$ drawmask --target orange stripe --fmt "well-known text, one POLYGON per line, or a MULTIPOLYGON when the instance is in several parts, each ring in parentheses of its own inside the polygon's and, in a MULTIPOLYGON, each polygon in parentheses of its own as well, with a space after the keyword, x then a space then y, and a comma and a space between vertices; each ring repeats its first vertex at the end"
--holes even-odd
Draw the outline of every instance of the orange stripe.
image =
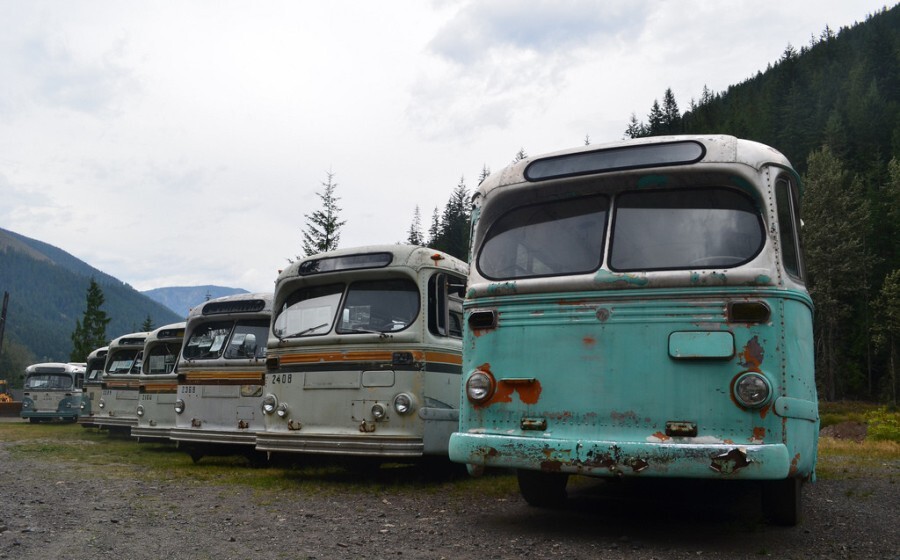
POLYGON ((136 389, 139 388, 139 381, 107 381, 105 383, 106 387, 111 388, 115 388, 119 389, 124 388, 132 388, 136 389))
POLYGON ((260 371, 205 371, 203 372, 192 372, 184 374, 184 378, 187 382, 207 380, 246 380, 250 381, 263 379, 264 372, 260 371))

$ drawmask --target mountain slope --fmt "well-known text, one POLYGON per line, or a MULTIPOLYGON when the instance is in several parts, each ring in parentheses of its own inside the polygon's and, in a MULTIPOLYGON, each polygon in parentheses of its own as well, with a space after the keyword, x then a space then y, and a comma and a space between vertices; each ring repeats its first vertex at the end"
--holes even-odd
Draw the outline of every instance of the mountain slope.
POLYGON ((59 248, 0 228, 0 292, 7 291, 10 295, 4 341, 15 342, 30 350, 38 361, 67 361, 72 348, 70 336, 84 312, 87 290, 92 276, 103 291, 105 302, 102 308, 111 319, 107 329, 108 339, 139 330, 148 316, 155 327, 184 320, 184 316, 175 313, 113 277, 94 268, 59 248))
POLYGON ((158 288, 141 292, 143 294, 178 314, 186 317, 191 308, 207 300, 235 294, 248 293, 247 290, 209 285, 204 286, 182 287, 170 287, 158 288))

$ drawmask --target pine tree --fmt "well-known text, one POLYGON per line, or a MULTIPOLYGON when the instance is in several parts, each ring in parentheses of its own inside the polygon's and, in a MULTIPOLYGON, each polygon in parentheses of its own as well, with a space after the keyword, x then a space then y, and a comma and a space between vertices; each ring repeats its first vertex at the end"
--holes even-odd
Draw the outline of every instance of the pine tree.
POLYGON ((408 232, 407 242, 410 244, 419 246, 424 245, 424 240, 421 228, 421 220, 420 209, 418 205, 415 206, 413 221, 408 232))
POLYGON ((429 230, 428 247, 434 247, 441 234, 441 220, 439 211, 436 206, 433 211, 431 224, 429 230))
POLYGON ((464 177, 461 177, 450 198, 441 217, 440 229, 437 235, 432 241, 431 246, 436 249, 441 250, 466 261, 468 254, 469 231, 470 221, 469 196, 464 177))
POLYGON ((480 171, 478 180, 478 184, 481 185, 484 181, 490 174, 491 172, 489 167, 485 164, 484 163, 481 171, 480 171))
POLYGON ((71 336, 73 344, 73 349, 70 355, 70 361, 77 362, 85 362, 89 353, 95 349, 107 344, 106 333, 107 325, 111 320, 101 308, 105 300, 101 289, 92 276, 86 295, 86 308, 82 321, 76 321, 76 326, 71 336))
POLYGON ((659 135, 663 130, 663 113, 658 101, 655 99, 651 107, 651 111, 648 115, 648 124, 646 129, 647 135, 659 135))
POLYGON ((662 132, 669 134, 674 134, 680 132, 680 127, 681 115, 671 88, 667 88, 664 93, 662 109, 662 132))
POLYGON ((632 139, 641 137, 645 135, 644 125, 638 121, 634 112, 632 112, 629 123, 625 131, 625 138, 630 138, 632 139))
POLYGON ((328 170, 326 181, 321 183, 324 188, 324 192, 316 193, 322 202, 322 209, 304 216, 307 220, 307 225, 303 235, 303 255, 298 255, 297 260, 316 254, 337 249, 340 236, 340 229, 346 222, 338 219, 341 209, 337 205, 339 198, 335 196, 335 190, 338 185, 334 180, 335 173, 328 170))
POLYGON ((523 160, 527 158, 528 156, 524 148, 519 148, 521 149, 517 152, 512 161, 513 164, 523 160))
POLYGON ((148 314, 141 325, 140 330, 144 332, 150 332, 154 330, 154 326, 153 321, 150 315, 148 314))
POLYGON ((860 280, 860 272, 869 267, 865 243, 865 225, 869 220, 869 207, 862 195, 862 184, 845 171, 843 164, 827 146, 809 155, 802 211, 810 292, 815 304, 816 371, 824 398, 832 400, 841 396, 846 380, 840 357, 848 339, 847 328, 855 300, 866 288, 860 280))

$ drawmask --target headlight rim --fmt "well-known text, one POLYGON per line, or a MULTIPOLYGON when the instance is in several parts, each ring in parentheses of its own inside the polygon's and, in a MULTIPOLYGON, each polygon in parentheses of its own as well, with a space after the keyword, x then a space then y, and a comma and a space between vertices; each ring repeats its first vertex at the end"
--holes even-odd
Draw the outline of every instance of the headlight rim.
POLYGON ((177 399, 174 404, 174 409, 176 413, 177 414, 181 414, 185 411, 186 407, 185 401, 182 399, 177 399))
POLYGON ((746 409, 756 410, 764 407, 771 402, 773 395, 773 388, 772 384, 766 376, 760 372, 753 371, 741 373, 735 380, 733 387, 733 395, 738 405, 746 409), (761 381, 766 393, 762 399, 754 400, 749 400, 742 396, 742 385, 751 381, 749 380, 761 381))
POLYGON ((263 398, 260 404, 262 412, 266 415, 270 415, 274 414, 278 406, 278 400, 276 396, 271 393, 267 393, 263 398))
POLYGON ((482 369, 475 369, 466 380, 464 388, 467 399, 472 403, 476 405, 481 405, 488 401, 493 397, 496 390, 496 381, 491 373, 482 369), (487 383, 483 396, 473 396, 473 390, 472 385, 474 379, 484 379, 487 383))

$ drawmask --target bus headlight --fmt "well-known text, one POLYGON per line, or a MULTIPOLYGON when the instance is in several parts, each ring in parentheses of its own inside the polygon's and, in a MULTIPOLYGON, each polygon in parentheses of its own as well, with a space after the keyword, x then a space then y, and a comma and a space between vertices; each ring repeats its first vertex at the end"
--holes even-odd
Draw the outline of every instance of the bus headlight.
POLYGON ((397 413, 402 415, 407 414, 412 411, 413 407, 413 401, 411 396, 405 393, 401 393, 396 395, 393 401, 393 406, 397 413))
POLYGON ((762 374, 752 372, 741 375, 734 384, 734 394, 739 404, 745 407, 752 408, 758 408, 764 405, 768 401, 771 394, 771 388, 769 382, 762 374))
POLYGON ((137 410, 136 408, 136 413, 138 417, 143 417, 145 413, 145 409, 144 409, 143 405, 138 405, 137 410))
POLYGON ((491 374, 480 370, 475 370, 469 377, 466 382, 466 394, 469 400, 474 403, 479 404, 489 400, 493 395, 495 388, 495 383, 491 374))
POLYGON ((274 413, 277 407, 278 403, 277 399, 273 394, 268 394, 263 398, 261 406, 263 413, 270 415, 274 413))
POLYGON ((276 410, 276 414, 281 418, 285 418, 288 414, 289 410, 288 406, 286 403, 282 403, 277 406, 276 410))
POLYGON ((101 409, 105 408, 106 404, 104 399, 101 398, 98 403, 98 407, 101 409))
POLYGON ((185 409, 185 401, 181 399, 177 399, 174 405, 175 412, 178 414, 184 413, 185 409))
POLYGON ((372 407, 371 411, 374 418, 377 421, 384 419, 386 415, 386 411, 383 405, 379 403, 375 403, 372 407))

